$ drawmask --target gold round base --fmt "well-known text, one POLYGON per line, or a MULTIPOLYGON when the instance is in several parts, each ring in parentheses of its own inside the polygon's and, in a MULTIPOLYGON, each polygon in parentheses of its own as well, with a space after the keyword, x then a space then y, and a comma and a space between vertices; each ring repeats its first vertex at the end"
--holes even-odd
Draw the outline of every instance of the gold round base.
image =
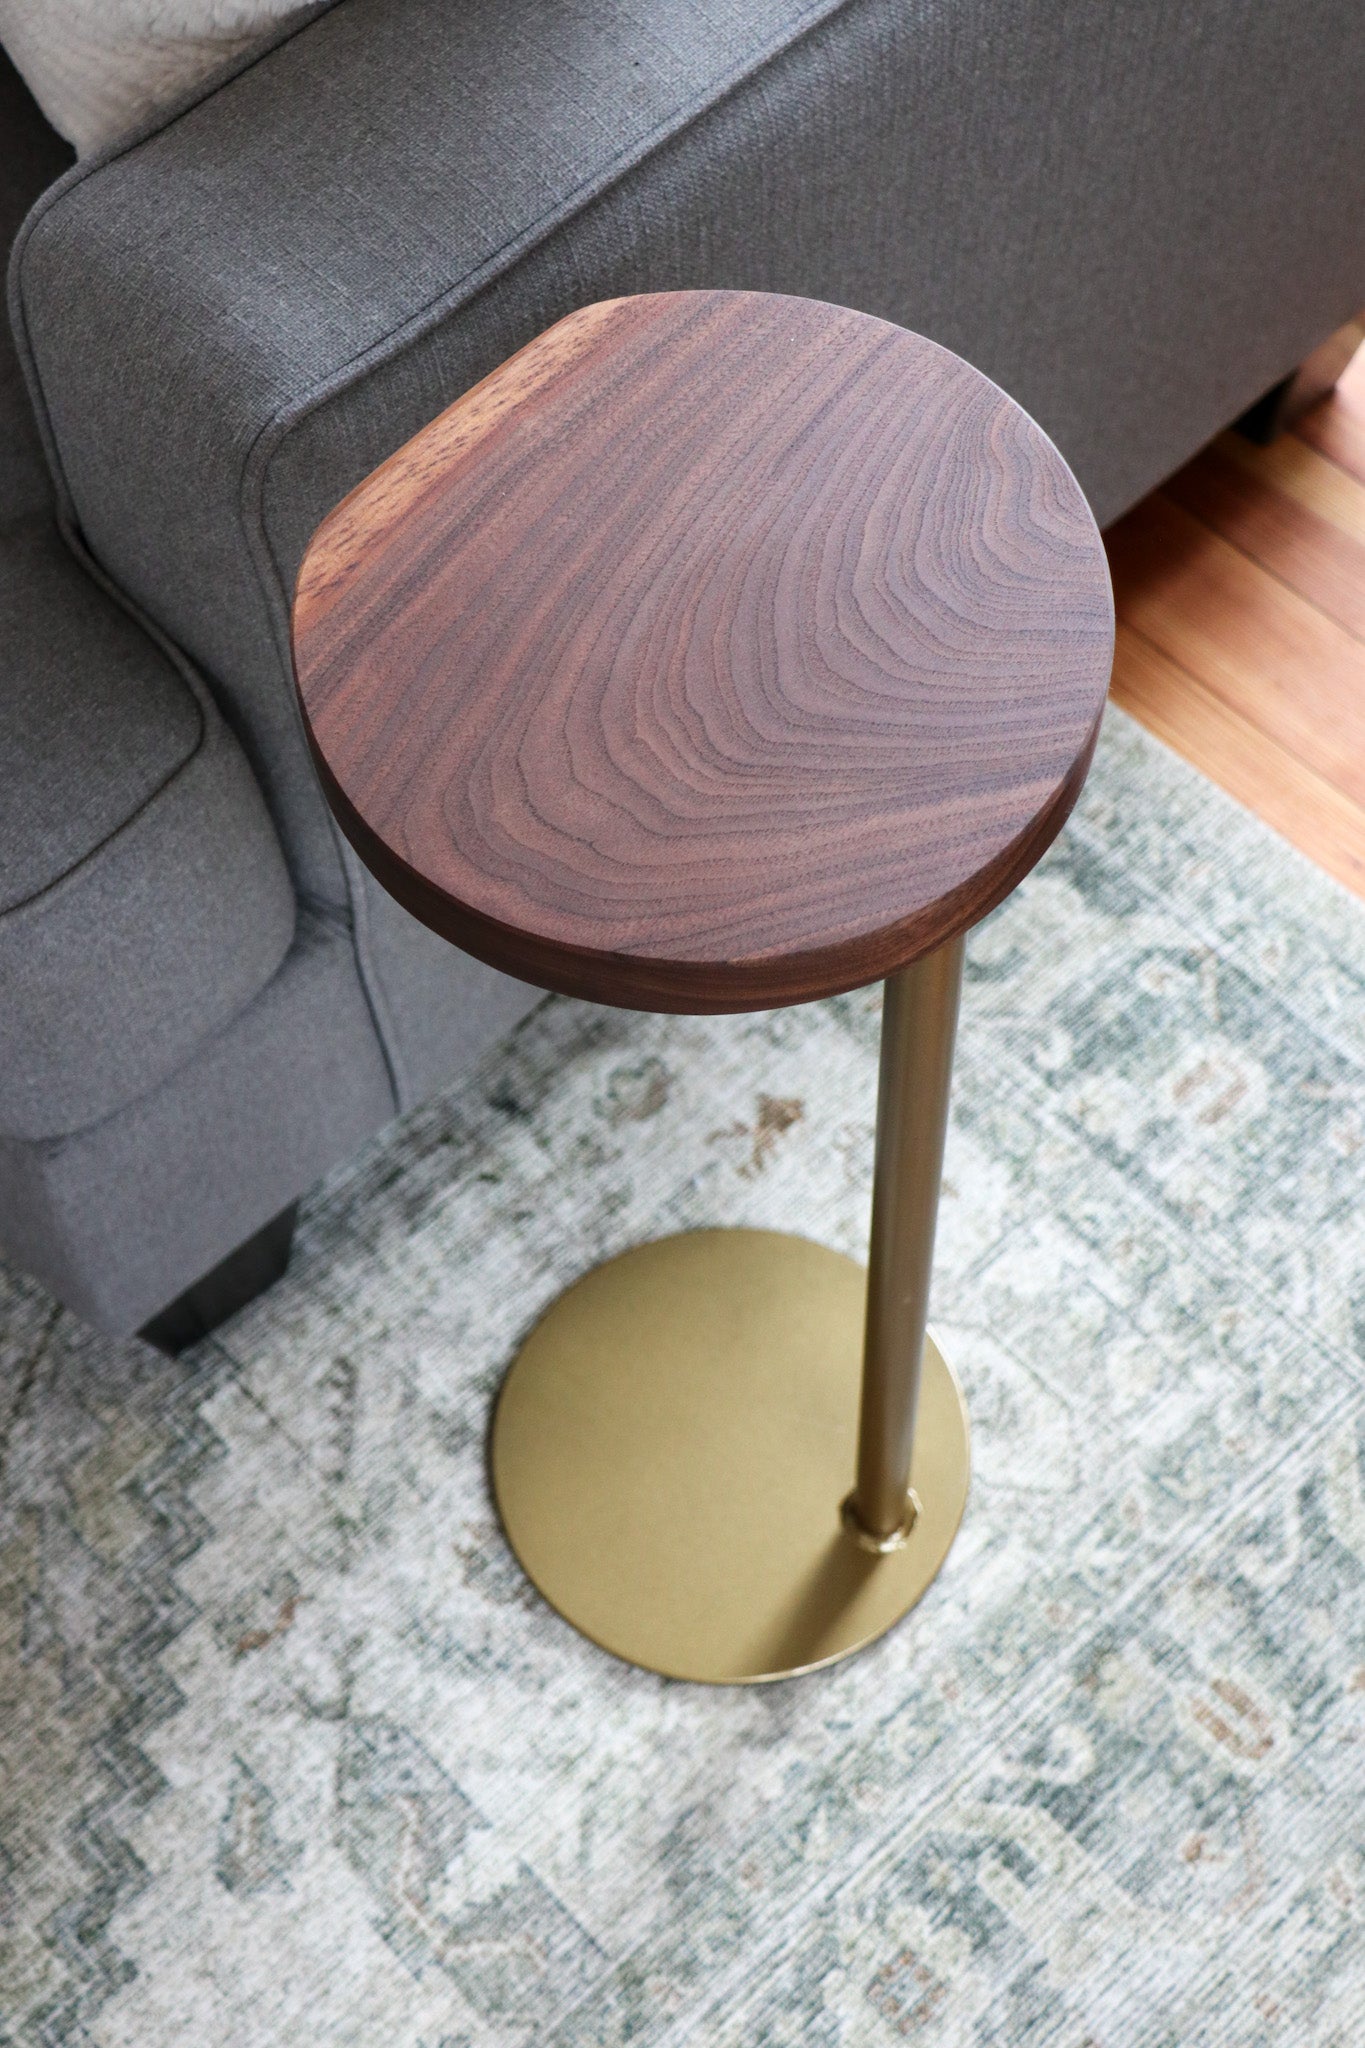
POLYGON ((960 1524, 969 1483, 968 1422, 959 1386, 931 1339, 926 1342, 911 1481, 918 1509, 894 1549, 868 1549, 840 1513, 854 1475, 866 1274, 853 1260, 798 1237, 757 1230, 717 1229, 679 1235, 636 1248, 594 1269, 561 1295, 531 1332, 504 1380, 493 1423, 492 1468, 496 1500, 510 1544, 533 1583, 564 1618, 613 1655, 666 1676, 712 1683, 757 1683, 811 1670, 846 1656, 884 1633, 918 1601, 940 1568, 960 1524))

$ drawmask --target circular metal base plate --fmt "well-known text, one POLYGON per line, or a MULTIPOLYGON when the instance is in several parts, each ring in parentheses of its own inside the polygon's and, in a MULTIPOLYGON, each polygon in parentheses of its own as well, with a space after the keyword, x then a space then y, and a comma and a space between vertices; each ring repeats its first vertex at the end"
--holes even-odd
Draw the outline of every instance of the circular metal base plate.
POLYGON ((496 1500, 509 1541, 528 1575, 554 1608, 595 1643, 629 1662, 669 1676, 722 1684, 776 1679, 835 1661, 881 1635, 919 1600, 941 1565, 959 1526, 969 1482, 968 1424, 960 1389, 933 1342, 927 1339, 911 1482, 921 1506, 905 1543, 881 1556, 861 1546, 840 1520, 855 1464, 866 1274, 854 1261, 794 1235, 722 1228, 675 1236, 636 1248, 591 1271, 554 1302, 520 1350, 501 1389, 493 1425, 492 1466, 496 1500))

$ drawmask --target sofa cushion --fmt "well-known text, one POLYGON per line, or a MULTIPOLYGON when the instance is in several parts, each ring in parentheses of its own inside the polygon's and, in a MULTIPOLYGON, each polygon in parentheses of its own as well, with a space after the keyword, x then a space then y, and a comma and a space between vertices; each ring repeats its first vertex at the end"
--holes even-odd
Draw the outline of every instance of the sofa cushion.
POLYGON ((259 997, 202 1045, 195 1059, 97 1126, 35 1145, 0 1136, 0 1246, 71 1308, 111 1336, 133 1333, 332 1165, 350 1153, 392 1112, 390 1084, 347 932, 333 922, 303 914, 288 956, 259 997))
POLYGON ((0 914, 16 908, 72 869, 147 803, 197 749, 204 725, 199 706, 180 678, 137 629, 73 563, 50 519, 34 518, 13 526, 0 545, 0 760, 3 764, 3 826, 0 830, 0 914))
POLYGON ((70 1132, 106 1116, 168 1074, 258 993, 283 959, 294 930, 295 896, 257 784, 241 750, 207 697, 88 576, 65 548, 48 516, 39 515, 0 531, 0 1088, 0 1133, 33 1139, 70 1132))

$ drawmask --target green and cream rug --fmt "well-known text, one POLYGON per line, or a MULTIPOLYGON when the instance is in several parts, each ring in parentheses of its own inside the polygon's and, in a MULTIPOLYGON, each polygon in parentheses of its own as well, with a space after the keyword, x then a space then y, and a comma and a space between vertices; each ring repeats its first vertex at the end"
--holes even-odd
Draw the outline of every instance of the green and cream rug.
POLYGON ((550 1002, 468 1083, 407 1120, 307 1203, 294 1265, 281 1286, 181 1362, 95 1340, 25 1280, 0 1282, 0 2042, 131 2048, 778 2048, 1359 2048, 1365 2027, 1365 911, 1117 714, 1075 820, 1030 882, 973 936, 936 1283, 936 1324, 965 1381, 974 1421, 975 1482, 961 1539, 922 1608, 879 1646, 831 1672, 758 1690, 708 1691, 638 1675, 581 1642, 527 1590, 493 1524, 482 1465, 488 1403, 517 1338, 560 1287, 591 1263, 650 1234, 724 1220, 791 1228, 853 1252, 865 1241, 875 1074, 877 993, 748 1019, 652 1019, 550 1002))

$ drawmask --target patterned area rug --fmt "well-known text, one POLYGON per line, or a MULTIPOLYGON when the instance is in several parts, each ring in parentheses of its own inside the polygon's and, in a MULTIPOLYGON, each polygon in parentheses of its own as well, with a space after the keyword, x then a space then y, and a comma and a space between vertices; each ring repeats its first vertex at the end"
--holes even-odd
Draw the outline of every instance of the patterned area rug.
POLYGON ((969 1391, 976 1473, 962 1537, 922 1608, 879 1646, 831 1672, 758 1690, 710 1691, 641 1676, 582 1643, 525 1586, 492 1521, 481 1460, 490 1398, 519 1334, 585 1266, 649 1234, 724 1220, 790 1228, 856 1252, 867 1227, 877 994, 743 1019, 661 1019, 547 1003, 474 1079, 397 1127, 309 1202, 287 1281, 181 1362, 95 1340, 17 1277, 0 1292, 6 1463, 0 1505, 0 2041, 126 2048, 622 2048, 932 2045, 936 2048, 1359 2048, 1365 2011, 1365 918, 1360 907, 1117 714, 1079 813, 1034 878, 973 937, 936 1284, 936 1326, 969 1391))

